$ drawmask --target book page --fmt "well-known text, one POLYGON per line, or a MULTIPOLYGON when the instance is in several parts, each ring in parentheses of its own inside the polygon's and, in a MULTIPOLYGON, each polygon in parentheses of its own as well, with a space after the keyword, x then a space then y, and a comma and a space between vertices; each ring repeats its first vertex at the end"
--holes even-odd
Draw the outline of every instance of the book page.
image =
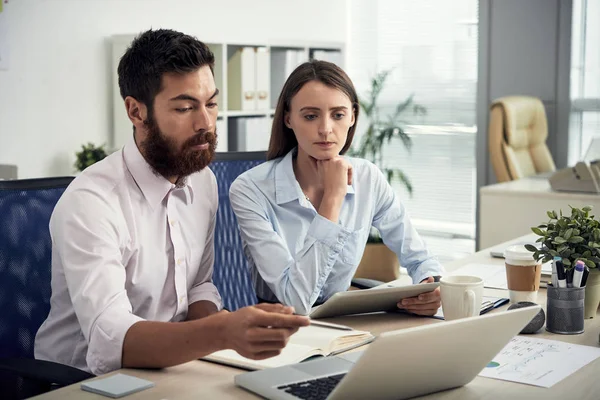
POLYGON ((254 360, 243 357, 233 350, 221 350, 204 357, 204 360, 219 362, 225 364, 248 369, 262 369, 282 366, 301 362, 313 356, 326 356, 332 353, 336 353, 357 347, 373 340, 374 336, 369 333, 364 331, 335 329, 322 327, 313 325, 300 328, 298 332, 291 336, 287 346, 282 351, 280 355, 264 360, 254 360))
POLYGON ((371 341, 373 337, 369 332, 354 330, 342 330, 312 325, 300 328, 298 332, 291 336, 290 343, 297 344, 319 349, 324 355, 328 355, 333 352, 338 352, 355 347, 364 343, 371 341))
POLYGON ((208 355, 202 358, 203 360, 212 361, 252 370, 256 370, 276 367, 298 363, 310 357, 318 355, 323 355, 319 351, 307 346, 289 343, 279 355, 268 359, 260 360, 255 360, 244 357, 240 355, 235 351, 230 349, 218 351, 208 355))

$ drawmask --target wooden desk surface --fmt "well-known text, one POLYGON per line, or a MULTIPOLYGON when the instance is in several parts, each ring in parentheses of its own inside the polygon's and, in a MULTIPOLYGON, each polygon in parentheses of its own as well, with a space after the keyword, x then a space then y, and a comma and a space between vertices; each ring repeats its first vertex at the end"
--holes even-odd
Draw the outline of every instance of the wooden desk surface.
MULTIPOLYGON (((124 369, 117 371, 153 381, 156 387, 125 397, 129 399, 141 399, 196 400, 200 398, 217 399, 257 399, 258 397, 234 385, 233 377, 243 371, 238 369, 202 361, 194 361, 177 366, 161 370, 148 370, 124 369)), ((472 399, 564 399, 569 398, 598 400, 600 391, 600 358, 550 388, 544 388, 479 377, 463 387, 420 397, 420 399, 451 399, 455 400, 472 399)), ((356 329, 368 330, 375 334, 419 325, 444 323, 440 320, 396 314, 378 313, 367 315, 339 317, 327 320, 351 326, 356 329)), ((597 347, 600 331, 600 317, 585 321, 585 333, 578 335, 558 335, 543 331, 533 336, 535 338, 544 338, 597 347)), ((82 391, 78 383, 37 397, 39 399, 97 399, 106 399, 106 397, 82 391)), ((451 271, 465 264, 476 262, 502 264, 503 260, 490 258, 487 248, 462 260, 446 265, 447 270, 451 271)), ((507 291, 491 289, 485 289, 485 294, 509 297, 507 291)), ((545 309, 546 294, 544 289, 540 289, 538 300, 545 309)))

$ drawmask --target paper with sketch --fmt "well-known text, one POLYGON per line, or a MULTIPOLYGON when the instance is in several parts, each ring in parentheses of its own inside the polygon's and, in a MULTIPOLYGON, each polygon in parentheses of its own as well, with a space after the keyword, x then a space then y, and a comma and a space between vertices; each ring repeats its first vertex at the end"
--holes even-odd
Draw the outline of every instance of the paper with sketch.
POLYGON ((489 264, 468 264, 452 272, 451 275, 467 275, 480 277, 484 282, 484 286, 488 288, 504 289, 508 289, 505 269, 505 265, 489 264))
POLYGON ((509 343, 479 374, 480 376, 549 388, 600 356, 600 348, 573 344, 552 340, 516 336, 509 343))

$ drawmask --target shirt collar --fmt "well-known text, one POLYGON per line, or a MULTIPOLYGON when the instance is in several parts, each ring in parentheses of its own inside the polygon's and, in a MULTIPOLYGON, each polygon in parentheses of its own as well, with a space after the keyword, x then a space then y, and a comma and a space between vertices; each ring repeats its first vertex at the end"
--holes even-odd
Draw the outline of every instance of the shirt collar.
POLYGON ((186 203, 190 205, 193 201, 193 191, 189 181, 189 177, 185 178, 183 187, 178 188, 173 184, 162 176, 156 174, 152 169, 139 150, 137 145, 132 137, 125 145, 123 149, 123 156, 125 165, 148 203, 153 208, 160 204, 167 194, 172 190, 184 190, 186 203))
MULTIPOLYGON (((302 202, 305 197, 293 171, 293 159, 297 153, 297 148, 294 148, 283 157, 278 163, 275 168, 275 194, 277 204, 281 204, 298 199, 302 202)), ((347 194, 355 194, 354 185, 356 180, 354 178, 352 184, 347 186, 347 194)))

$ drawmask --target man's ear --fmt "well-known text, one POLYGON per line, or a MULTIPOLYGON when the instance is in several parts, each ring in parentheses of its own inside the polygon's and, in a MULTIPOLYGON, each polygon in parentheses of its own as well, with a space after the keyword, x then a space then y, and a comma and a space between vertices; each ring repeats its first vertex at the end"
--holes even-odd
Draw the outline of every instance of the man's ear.
POLYGON ((134 126, 138 129, 144 126, 144 121, 146 121, 148 116, 148 111, 146 105, 143 103, 128 95, 125 99, 125 106, 127 114, 130 120, 134 126))

